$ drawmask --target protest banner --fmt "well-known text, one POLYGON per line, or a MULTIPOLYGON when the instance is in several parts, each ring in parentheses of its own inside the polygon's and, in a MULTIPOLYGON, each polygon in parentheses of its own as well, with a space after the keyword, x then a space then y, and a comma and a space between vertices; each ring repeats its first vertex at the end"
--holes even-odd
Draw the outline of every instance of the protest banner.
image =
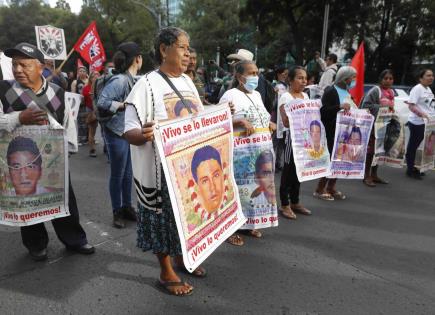
POLYGON ((320 115, 320 108, 322 104, 320 100, 308 100, 296 99, 285 105, 285 110, 288 117, 291 130, 292 147, 294 160, 295 162, 297 175, 300 182, 311 180, 331 175, 330 166, 330 155, 328 150, 325 130, 320 115))
POLYGON ((35 26, 36 39, 38 48, 44 55, 45 59, 59 60, 63 60, 67 59, 66 46, 65 38, 64 34, 64 30, 50 25, 43 26, 35 26))
POLYGON ((191 272, 198 266, 225 240, 244 224, 246 220, 242 212, 237 188, 233 175, 233 151, 232 120, 230 111, 228 106, 218 106, 203 111, 193 116, 158 123, 154 130, 155 139, 165 175, 181 244, 185 266, 191 272))
POLYGON ((334 145, 332 156, 331 169, 331 173, 330 178, 362 179, 364 176, 367 147, 374 120, 374 117, 366 110, 352 109, 348 111, 341 110, 337 115, 334 145))
POLYGON ((80 94, 69 92, 65 92, 65 105, 70 107, 72 114, 76 123, 77 123, 77 119, 79 111, 80 105, 82 101, 83 96, 80 94))
POLYGON ((374 126, 375 142, 375 156, 372 165, 385 165, 398 168, 402 167, 405 154, 405 127, 396 113, 387 107, 380 107, 378 113, 374 126))
POLYGON ((24 126, 16 128, 13 132, 3 132, 0 136, 0 224, 15 226, 26 226, 69 215, 68 202, 68 180, 67 143, 64 129, 51 129, 47 126, 24 126))
POLYGON ((242 207, 243 213, 248 220, 241 229, 257 229, 278 226, 278 218, 276 196, 274 180, 275 169, 274 171, 275 160, 271 134, 268 128, 258 128, 254 133, 247 137, 240 132, 234 133, 234 176, 238 187, 240 200, 242 207))
POLYGON ((425 120, 425 125, 424 138, 421 145, 416 151, 415 166, 417 168, 422 172, 424 172, 428 170, 432 170, 434 167, 435 140, 435 115, 430 115, 428 120, 425 120))

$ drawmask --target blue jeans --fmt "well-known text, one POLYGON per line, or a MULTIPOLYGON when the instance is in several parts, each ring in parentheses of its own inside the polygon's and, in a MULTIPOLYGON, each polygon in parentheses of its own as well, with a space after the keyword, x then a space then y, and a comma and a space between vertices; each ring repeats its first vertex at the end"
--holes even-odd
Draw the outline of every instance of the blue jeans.
POLYGON ((113 212, 114 214, 118 214, 123 207, 130 207, 132 203, 131 201, 132 179, 132 168, 130 150, 130 145, 125 139, 117 135, 105 127, 104 132, 105 140, 109 157, 111 172, 109 182, 109 189, 113 212))

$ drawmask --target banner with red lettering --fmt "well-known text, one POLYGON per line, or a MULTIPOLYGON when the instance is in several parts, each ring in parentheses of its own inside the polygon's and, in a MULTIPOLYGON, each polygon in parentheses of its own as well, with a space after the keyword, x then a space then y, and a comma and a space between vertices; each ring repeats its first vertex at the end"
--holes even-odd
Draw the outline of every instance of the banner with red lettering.
POLYGON ((154 130, 155 140, 164 171, 182 249, 184 263, 187 269, 191 272, 198 266, 223 242, 243 225, 246 220, 242 212, 237 188, 233 175, 233 152, 232 119, 229 107, 221 105, 205 110, 191 117, 182 118, 158 123, 154 130))
POLYGON ((331 174, 330 169, 330 154, 328 150, 325 129, 321 120, 320 111, 322 104, 320 100, 311 100, 295 99, 284 105, 285 110, 288 117, 291 131, 291 142, 296 170, 297 175, 300 182, 306 181, 328 176, 331 174))
POLYGON ((99 71, 103 69, 106 58, 105 52, 97 30, 95 21, 93 21, 88 27, 79 39, 74 46, 74 50, 76 50, 81 56, 90 66, 90 71, 99 71))
POLYGON ((374 120, 374 117, 365 109, 352 109, 348 111, 341 110, 337 114, 334 148, 333 149, 331 165, 332 178, 361 179, 364 177, 366 154, 369 139, 374 120))
POLYGON ((52 129, 47 126, 25 126, 16 128, 13 132, 3 132, 0 136, 0 224, 14 226, 27 226, 69 215, 68 202, 68 160, 66 135, 64 129, 52 129))
POLYGON ((241 229, 255 229, 273 227, 278 226, 278 218, 274 175, 275 177, 275 159, 271 134, 268 128, 258 128, 254 133, 249 136, 245 136, 243 131, 234 133, 234 175, 238 188, 243 212, 248 221, 241 229))

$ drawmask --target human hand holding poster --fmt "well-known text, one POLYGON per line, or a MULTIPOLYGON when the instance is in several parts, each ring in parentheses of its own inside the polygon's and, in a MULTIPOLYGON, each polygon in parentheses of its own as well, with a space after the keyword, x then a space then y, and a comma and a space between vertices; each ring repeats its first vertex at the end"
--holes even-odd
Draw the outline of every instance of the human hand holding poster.
POLYGON ((51 129, 47 126, 25 126, 17 128, 11 133, 3 131, 0 135, 0 224, 15 226, 24 226, 38 223, 69 215, 68 204, 68 197, 67 144, 63 129, 51 129))
POLYGON ((284 105, 286 113, 289 118, 292 140, 292 148, 298 179, 301 182, 331 175, 330 168, 330 157, 327 145, 325 130, 320 117, 320 108, 322 104, 320 100, 308 100, 296 99, 284 105))
POLYGON ((425 120, 425 125, 424 138, 421 145, 418 149, 416 153, 415 166, 422 172, 433 169, 434 167, 435 143, 435 115, 429 115, 429 119, 425 120))
POLYGON ((368 143, 374 118, 369 112, 363 109, 352 109, 348 111, 341 111, 337 113, 337 120, 336 125, 334 147, 332 155, 331 170, 331 178, 361 179, 364 177, 365 163, 367 148, 368 143))
POLYGON ((233 153, 232 121, 229 106, 219 106, 201 112, 193 116, 159 123, 154 130, 155 139, 167 182, 175 219, 179 235, 185 267, 191 272, 198 266, 224 241, 244 224, 246 220, 242 212, 237 189, 233 176, 233 153))
POLYGON ((373 163, 375 165, 384 165, 401 168, 402 166, 405 153, 405 136, 404 125, 400 120, 396 113, 387 107, 380 107, 378 113, 374 126, 375 140, 375 157, 373 163))
POLYGON ((274 177, 275 172, 274 168, 275 162, 274 154, 271 135, 268 128, 256 129, 254 133, 248 137, 244 136, 244 132, 239 132, 234 134, 234 176, 239 190, 239 194, 243 212, 248 221, 241 229, 254 229, 278 226, 278 218, 274 177))

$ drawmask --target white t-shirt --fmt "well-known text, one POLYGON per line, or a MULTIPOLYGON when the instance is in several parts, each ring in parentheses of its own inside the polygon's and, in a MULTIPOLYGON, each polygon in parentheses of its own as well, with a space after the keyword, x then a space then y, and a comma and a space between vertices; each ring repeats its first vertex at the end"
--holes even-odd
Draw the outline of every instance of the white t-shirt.
POLYGON ((2 52, 0 52, 0 69, 2 73, 3 77, 3 80, 13 80, 14 78, 12 70, 12 59, 8 57, 2 52))
MULTIPOLYGON (((166 81, 155 71, 148 74, 148 81, 151 86, 154 102, 154 112, 152 115, 154 120, 173 119, 186 116, 190 114, 176 94, 166 81)), ((198 93, 190 78, 183 74, 179 77, 175 78, 170 78, 171 81, 181 94, 190 107, 193 113, 203 110, 203 106, 200 101, 198 93)), ((126 100, 127 103, 145 103, 145 93, 148 84, 143 76, 135 85, 134 89, 134 93, 130 93, 126 100), (140 96, 143 92, 143 101, 140 96)), ((125 114, 125 127, 124 132, 141 127, 136 110, 133 106, 127 106, 125 114)))
POLYGON ((234 118, 239 119, 243 118, 248 120, 252 124, 254 128, 268 128, 270 120, 270 115, 265 108, 260 95, 259 91, 254 91, 251 93, 245 93, 235 87, 225 92, 218 103, 233 102, 235 109, 234 118))
MULTIPOLYGON (((423 112, 429 114, 427 115, 435 114, 435 104, 434 95, 432 91, 429 87, 425 87, 421 84, 417 84, 419 85, 414 86, 411 91, 409 97, 409 103, 416 104, 419 110, 423 112)), ((424 124, 424 120, 413 112, 409 112, 408 121, 416 125, 420 125, 424 124)))

